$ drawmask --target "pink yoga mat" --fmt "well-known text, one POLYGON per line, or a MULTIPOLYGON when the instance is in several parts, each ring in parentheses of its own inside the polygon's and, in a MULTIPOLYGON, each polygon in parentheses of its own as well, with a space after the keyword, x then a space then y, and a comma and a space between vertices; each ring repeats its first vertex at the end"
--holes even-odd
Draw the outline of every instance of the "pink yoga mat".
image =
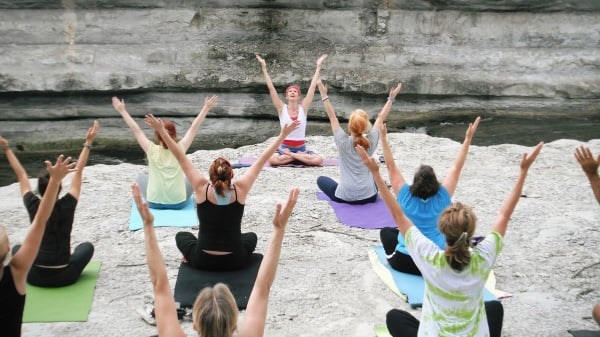
POLYGON ((378 197, 377 202, 359 205, 354 205, 343 203, 334 202, 322 192, 318 191, 316 194, 318 199, 328 201, 332 207, 339 221, 348 226, 366 229, 380 229, 386 227, 396 227, 395 223, 387 207, 382 199, 378 197))
MULTIPOLYGON (((247 167, 253 164, 258 158, 252 157, 241 157, 238 163, 233 164, 234 168, 243 167, 247 167)), ((324 159, 323 163, 319 166, 338 166, 338 159, 324 159)), ((312 167, 303 164, 299 162, 293 162, 288 164, 276 166, 277 167, 294 167, 298 168, 305 167, 312 167)), ((263 166, 268 167, 272 167, 268 162, 263 166)))

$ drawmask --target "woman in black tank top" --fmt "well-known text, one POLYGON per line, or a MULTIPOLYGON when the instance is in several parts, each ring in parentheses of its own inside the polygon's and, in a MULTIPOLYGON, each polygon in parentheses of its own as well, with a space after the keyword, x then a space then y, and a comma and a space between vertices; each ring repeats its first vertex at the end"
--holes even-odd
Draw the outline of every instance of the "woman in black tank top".
POLYGON ((234 180, 233 168, 227 159, 220 157, 214 160, 209 170, 208 179, 197 169, 173 140, 169 138, 162 122, 152 115, 146 115, 145 122, 161 135, 180 164, 194 191, 199 220, 199 233, 198 237, 189 232, 179 232, 176 236, 176 243, 184 258, 190 265, 196 268, 208 270, 233 270, 242 268, 247 265, 256 246, 257 238, 255 233, 242 233, 241 225, 246 198, 252 186, 269 158, 289 134, 298 127, 298 122, 283 126, 275 141, 266 148, 259 157, 246 171, 243 175, 234 180), (224 197, 228 192, 233 192, 234 199, 225 205, 219 205, 217 200, 224 197))

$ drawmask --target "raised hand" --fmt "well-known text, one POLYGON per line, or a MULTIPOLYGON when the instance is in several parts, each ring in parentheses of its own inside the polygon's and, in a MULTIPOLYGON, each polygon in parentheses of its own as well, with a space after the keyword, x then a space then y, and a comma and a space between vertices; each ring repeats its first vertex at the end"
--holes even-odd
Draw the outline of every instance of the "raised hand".
POLYGON ((0 145, 3 149, 7 149, 9 147, 9 143, 6 139, 1 136, 0 137, 0 145))
POLYGON ((531 153, 527 154, 528 153, 523 154, 523 157, 520 164, 521 170, 527 171, 533 163, 537 157, 541 150, 544 144, 543 140, 536 145, 536 146, 532 151, 531 153))
POLYGON ((357 151, 362 160, 370 171, 374 173, 379 171, 379 164, 376 160, 375 158, 369 156, 365 149, 362 146, 358 145, 355 148, 357 151))
POLYGON ((93 125, 92 127, 88 129, 85 138, 85 143, 91 145, 97 134, 99 129, 99 122, 96 120, 94 120, 93 125))
POLYGON ((323 66, 322 65, 323 61, 324 62, 328 55, 327 54, 323 54, 323 55, 319 57, 319 60, 318 58, 316 65, 317 63, 317 67, 323 66))
POLYGON ((75 166, 76 168, 76 163, 71 161, 71 156, 65 158, 61 153, 58 157, 54 166, 50 161, 46 160, 45 162, 46 168, 52 178, 58 180, 56 181, 61 181, 68 173, 76 171, 75 166))
POLYGON ((261 66, 262 67, 266 67, 266 63, 264 59, 260 56, 257 53, 256 55, 256 59, 259 63, 261 66))
POLYGON ((400 92, 402 87, 402 83, 398 83, 397 86, 391 89, 389 95, 390 98, 395 99, 396 95, 400 92))
POLYGON ((144 225, 153 226, 154 218, 153 214, 149 210, 148 204, 142 200, 141 192, 139 187, 137 183, 133 183, 131 186, 133 198, 139 213, 143 221, 144 225))
POLYGON ((125 113, 126 111, 125 104, 123 99, 119 100, 117 97, 113 96, 112 99, 112 104, 116 111, 117 111, 120 113, 125 113))
POLYGON ((273 225, 276 229, 280 229, 284 230, 290 216, 294 208, 298 198, 299 192, 299 188, 295 186, 289 193, 287 201, 283 207, 279 202, 276 206, 276 211, 273 220, 273 225))
POLYGON ((478 116, 473 123, 469 123, 469 125, 466 131, 465 138, 472 139, 472 138, 474 135, 480 122, 480 117, 478 116))
POLYGON ((204 107, 208 110, 212 108, 217 102, 218 100, 218 96, 214 95, 213 96, 205 98, 204 105, 204 107))
POLYGON ((286 124, 281 130, 281 134, 283 134, 285 138, 286 137, 293 131, 299 127, 300 126, 300 122, 301 121, 297 120, 289 124, 286 124))
POLYGON ((387 139, 387 127, 386 123, 382 123, 380 127, 379 126, 380 134, 380 138, 383 140, 381 141, 386 141, 387 139))
POLYGON ((153 114, 146 114, 144 120, 146 125, 150 126, 150 127, 159 132, 164 129, 164 125, 161 119, 160 118, 156 118, 153 114))
POLYGON ((328 90, 327 86, 321 81, 320 77, 317 83, 318 88, 320 93, 322 97, 326 97, 327 95, 328 90))
POLYGON ((582 169, 586 175, 594 175, 598 174, 598 168, 600 165, 600 155, 595 159, 590 149, 582 145, 578 148, 576 150, 574 154, 576 158, 582 169))

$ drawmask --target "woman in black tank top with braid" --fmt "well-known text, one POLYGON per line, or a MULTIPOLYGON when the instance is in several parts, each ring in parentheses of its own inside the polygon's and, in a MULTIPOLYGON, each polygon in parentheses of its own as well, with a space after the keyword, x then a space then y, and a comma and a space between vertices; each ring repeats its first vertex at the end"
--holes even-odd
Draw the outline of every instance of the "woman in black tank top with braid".
POLYGON ((195 193, 199 223, 198 238, 189 232, 179 232, 176 236, 176 242, 185 259, 193 267, 206 270, 232 270, 244 268, 249 262, 257 243, 257 237, 255 233, 241 233, 241 224, 245 203, 248 193, 263 167, 269 158, 291 132, 298 127, 298 121, 284 126, 276 139, 247 170, 245 174, 233 181, 233 170, 229 161, 221 157, 217 158, 211 165, 208 179, 198 170, 194 166, 173 140, 166 136, 167 132, 160 120, 151 115, 146 115, 145 123, 164 136, 167 145, 179 162, 195 193))

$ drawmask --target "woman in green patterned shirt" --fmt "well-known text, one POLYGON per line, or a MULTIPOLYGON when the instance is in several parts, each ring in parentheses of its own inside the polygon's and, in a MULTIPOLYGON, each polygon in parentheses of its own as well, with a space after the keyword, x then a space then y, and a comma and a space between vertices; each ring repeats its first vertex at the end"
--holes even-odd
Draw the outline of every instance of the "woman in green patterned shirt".
POLYGON ((499 336, 501 331, 501 320, 490 328, 483 299, 485 283, 496 259, 502 248, 502 240, 507 228, 509 219, 519 200, 528 170, 541 150, 544 142, 540 142, 530 154, 524 154, 520 166, 520 172, 514 187, 499 212, 489 234, 474 247, 469 246, 475 231, 477 218, 469 206, 455 202, 440 215, 439 224, 440 231, 446 236, 446 249, 442 250, 419 231, 406 216, 392 193, 386 186, 379 172, 379 164, 361 148, 357 147, 362 159, 373 174, 381 196, 390 210, 399 229, 406 239, 406 247, 425 280, 425 291, 420 322, 407 312, 395 309, 389 312, 386 319, 388 329, 393 336, 472 336, 476 337, 499 336))

